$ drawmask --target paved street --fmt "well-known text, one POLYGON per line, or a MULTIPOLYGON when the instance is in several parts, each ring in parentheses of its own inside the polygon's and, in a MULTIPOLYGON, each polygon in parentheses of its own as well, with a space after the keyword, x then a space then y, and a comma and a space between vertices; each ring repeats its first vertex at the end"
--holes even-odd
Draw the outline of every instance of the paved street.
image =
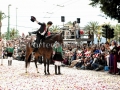
POLYGON ((3 66, 0 66, 0 90, 120 90, 120 76, 116 75, 111 75, 106 72, 100 71, 98 72, 94 71, 82 70, 78 70, 74 68, 62 67, 62 71, 61 71, 63 75, 55 75, 54 72, 54 66, 52 65, 50 65, 50 71, 51 75, 46 75, 45 77, 44 73, 43 64, 42 65, 38 64, 39 70, 40 73, 36 73, 36 69, 34 64, 32 61, 29 68, 28 69, 29 73, 27 74, 25 74, 25 63, 26 62, 22 61, 13 60, 13 62, 12 66, 8 66, 7 64, 7 60, 4 60, 3 62, 3 66))

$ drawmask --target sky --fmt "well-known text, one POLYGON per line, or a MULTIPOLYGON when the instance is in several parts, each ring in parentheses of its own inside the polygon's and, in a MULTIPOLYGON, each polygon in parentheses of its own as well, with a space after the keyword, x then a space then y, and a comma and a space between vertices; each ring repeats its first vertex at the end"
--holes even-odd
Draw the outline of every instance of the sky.
MULTIPOLYGON (((88 5, 91 2, 88 0, 0 0, 0 10, 6 14, 8 17, 8 5, 12 4, 11 5, 9 8, 10 14, 10 28, 16 28, 16 24, 17 26, 17 30, 19 30, 20 36, 23 32, 26 36, 28 33, 28 32, 33 31, 40 27, 39 25, 34 22, 31 22, 30 19, 31 16, 35 16, 38 21, 47 23, 48 21, 52 21, 53 23, 53 25, 58 25, 62 26, 63 25, 63 22, 61 22, 61 16, 65 16, 65 21, 64 23, 66 23, 70 21, 72 22, 76 20, 79 18, 81 19, 80 27, 83 27, 88 24, 88 22, 92 21, 96 21, 100 23, 99 24, 107 23, 109 22, 114 25, 118 23, 117 22, 116 20, 112 20, 109 18, 105 18, 98 15, 104 15, 100 10, 99 8, 93 8, 92 6, 88 5)), ((4 18, 6 19, 2 20, 2 31, 3 33, 7 31, 8 22, 8 18, 4 18)))

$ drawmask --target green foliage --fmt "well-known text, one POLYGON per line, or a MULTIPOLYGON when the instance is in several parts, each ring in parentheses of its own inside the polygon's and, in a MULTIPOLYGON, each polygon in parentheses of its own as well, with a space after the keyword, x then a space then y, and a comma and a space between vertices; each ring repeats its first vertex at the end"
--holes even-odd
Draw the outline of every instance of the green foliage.
POLYGON ((106 15, 112 19, 115 19, 120 21, 120 0, 89 0, 92 2, 88 5, 90 5, 94 7, 99 6, 102 12, 106 15))
POLYGON ((93 32, 95 34, 97 34, 97 31, 99 27, 99 23, 96 21, 90 21, 92 22, 88 22, 88 23, 84 28, 85 30, 93 32))
POLYGON ((2 19, 3 21, 3 19, 7 17, 6 16, 1 10, 0 13, 0 23, 2 19))
POLYGON ((50 29, 51 32, 56 33, 57 33, 59 29, 60 29, 58 25, 53 26, 55 25, 53 25, 50 29))
MULTIPOLYGON (((10 39, 13 39, 19 37, 19 31, 14 28, 13 27, 10 31, 10 39)), ((4 37, 2 37, 7 39, 8 31, 4 33, 4 37)))
POLYGON ((119 37, 120 39, 119 35, 120 37, 120 24, 116 24, 118 25, 113 26, 114 30, 114 39, 118 41, 120 40, 119 37))

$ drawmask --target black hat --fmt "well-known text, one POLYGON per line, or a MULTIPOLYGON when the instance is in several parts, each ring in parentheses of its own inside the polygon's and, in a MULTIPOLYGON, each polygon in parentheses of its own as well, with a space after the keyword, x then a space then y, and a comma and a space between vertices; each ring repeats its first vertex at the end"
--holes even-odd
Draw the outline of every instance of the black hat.
POLYGON ((33 22, 37 19, 33 16, 32 15, 30 20, 33 22))
POLYGON ((52 25, 53 24, 50 20, 47 24, 48 25, 52 25))

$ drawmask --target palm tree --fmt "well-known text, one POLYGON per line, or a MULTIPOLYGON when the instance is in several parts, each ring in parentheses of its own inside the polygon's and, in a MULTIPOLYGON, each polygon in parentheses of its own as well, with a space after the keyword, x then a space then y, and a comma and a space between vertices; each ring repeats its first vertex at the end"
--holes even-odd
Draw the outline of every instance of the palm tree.
MULTIPOLYGON (((97 24, 100 24, 96 21, 90 21, 92 22, 88 22, 88 24, 83 28, 86 30, 91 32, 92 34, 93 32, 93 37, 94 39, 94 34, 98 35, 96 34, 98 34, 98 29, 101 27, 97 24)), ((93 42, 92 41, 92 43, 93 43, 93 42)))
MULTIPOLYGON (((19 35, 19 31, 14 28, 11 28, 10 33, 9 31, 10 34, 10 39, 13 39, 18 37, 19 35)), ((4 37, 7 37, 8 33, 8 30, 6 33, 5 31, 4 37)))
POLYGON ((1 33, 2 21, 5 17, 6 19, 6 15, 1 11, 0 12, 0 39, 1 37, 1 33))
POLYGON ((83 28, 88 31, 88 30, 94 33, 95 34, 99 33, 98 32, 97 30, 98 30, 100 26, 97 24, 100 24, 96 21, 92 21, 94 22, 88 22, 88 24, 83 28))
POLYGON ((117 23, 114 27, 114 39, 120 42, 120 25, 118 24, 117 23))
POLYGON ((50 29, 51 32, 53 33, 57 33, 60 29, 58 25, 53 26, 55 25, 53 25, 50 29))

